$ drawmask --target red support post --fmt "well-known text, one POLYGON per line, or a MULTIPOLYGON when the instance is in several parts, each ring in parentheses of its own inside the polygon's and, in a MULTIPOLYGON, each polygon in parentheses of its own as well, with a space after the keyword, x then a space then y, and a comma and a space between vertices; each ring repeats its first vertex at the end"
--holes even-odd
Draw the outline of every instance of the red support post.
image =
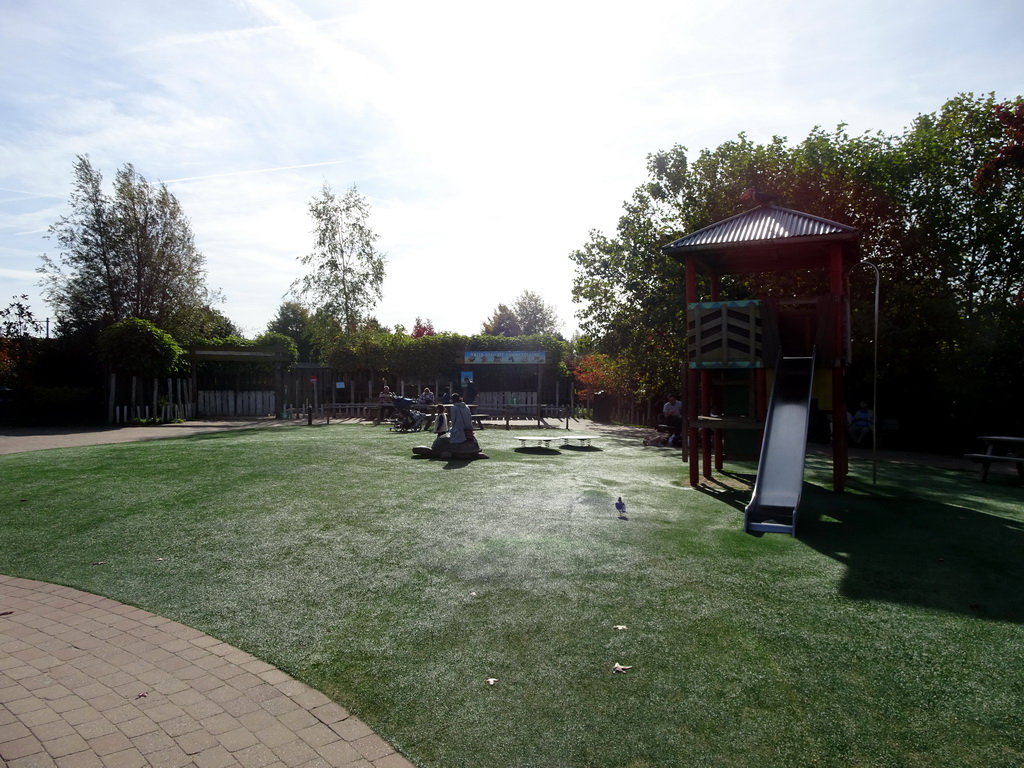
MULTIPOLYGON (((687 447, 689 463, 690 486, 695 487, 700 483, 698 460, 698 447, 699 431, 696 426, 698 415, 698 400, 700 394, 698 370, 687 365, 687 401, 685 405, 687 412, 687 447)), ((689 255, 685 260, 686 278, 686 296, 688 325, 691 319, 690 314, 690 304, 698 302, 697 287, 697 268, 695 258, 689 255)), ((692 356, 692 352, 688 349, 688 354, 692 356)))

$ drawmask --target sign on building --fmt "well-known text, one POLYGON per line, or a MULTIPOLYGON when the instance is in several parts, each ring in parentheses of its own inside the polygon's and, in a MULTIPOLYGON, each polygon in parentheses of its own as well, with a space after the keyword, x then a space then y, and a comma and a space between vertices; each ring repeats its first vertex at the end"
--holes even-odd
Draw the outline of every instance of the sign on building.
POLYGON ((544 364, 546 360, 546 351, 529 351, 507 350, 505 351, 465 351, 463 362, 468 365, 495 364, 544 364))

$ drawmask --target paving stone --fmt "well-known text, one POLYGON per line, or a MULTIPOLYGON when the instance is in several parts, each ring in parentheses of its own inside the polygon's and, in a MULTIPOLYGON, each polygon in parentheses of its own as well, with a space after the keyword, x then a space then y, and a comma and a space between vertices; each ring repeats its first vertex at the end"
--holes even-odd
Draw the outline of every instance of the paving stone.
POLYGON ((371 734, 351 742, 351 744, 358 752, 371 761, 375 761, 394 752, 394 749, 376 734, 371 732, 371 734))
POLYGON ((116 753, 132 747, 132 742, 125 734, 119 731, 115 732, 89 740, 88 744, 98 755, 103 756, 116 753))
POLYGON ((146 759, 152 768, 183 768, 187 766, 193 765, 192 757, 187 754, 178 747, 174 747, 146 755, 146 759))
POLYGON ((52 768, 54 761, 50 756, 43 753, 39 753, 4 763, 7 768, 52 768))
POLYGON ((76 732, 73 734, 42 742, 48 754, 55 758, 79 752, 85 749, 90 748, 87 742, 76 732))
POLYGON ((90 750, 85 750, 74 754, 59 758, 54 761, 59 768, 103 768, 103 764, 99 756, 90 750))
POLYGON ((136 748, 132 748, 100 758, 106 768, 145 768, 147 765, 146 757, 136 748))

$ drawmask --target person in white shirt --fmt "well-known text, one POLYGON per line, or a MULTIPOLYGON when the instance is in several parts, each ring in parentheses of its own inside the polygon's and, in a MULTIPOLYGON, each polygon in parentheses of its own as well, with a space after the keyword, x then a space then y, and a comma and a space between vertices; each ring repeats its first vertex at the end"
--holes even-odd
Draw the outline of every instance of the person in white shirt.
POLYGON ((669 400, 664 405, 662 411, 662 423, 669 427, 672 435, 680 435, 682 428, 682 422, 683 404, 674 393, 669 396, 669 400))
POLYGON ((459 394, 453 394, 451 398, 451 418, 450 441, 453 449, 462 451, 460 444, 471 441, 475 443, 475 438, 470 410, 459 394))

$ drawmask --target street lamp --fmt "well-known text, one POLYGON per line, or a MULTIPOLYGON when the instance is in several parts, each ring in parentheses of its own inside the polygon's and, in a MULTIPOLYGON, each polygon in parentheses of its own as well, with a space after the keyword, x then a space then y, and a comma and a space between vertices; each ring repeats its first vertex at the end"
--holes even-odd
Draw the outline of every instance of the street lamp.
POLYGON ((874 270, 875 277, 874 304, 873 371, 872 405, 874 416, 874 422, 872 426, 872 483, 877 485, 877 434, 879 426, 877 392, 878 368, 878 338, 880 295, 880 272, 876 264, 866 260, 862 260, 853 266, 850 271, 859 266, 867 266, 874 270))

